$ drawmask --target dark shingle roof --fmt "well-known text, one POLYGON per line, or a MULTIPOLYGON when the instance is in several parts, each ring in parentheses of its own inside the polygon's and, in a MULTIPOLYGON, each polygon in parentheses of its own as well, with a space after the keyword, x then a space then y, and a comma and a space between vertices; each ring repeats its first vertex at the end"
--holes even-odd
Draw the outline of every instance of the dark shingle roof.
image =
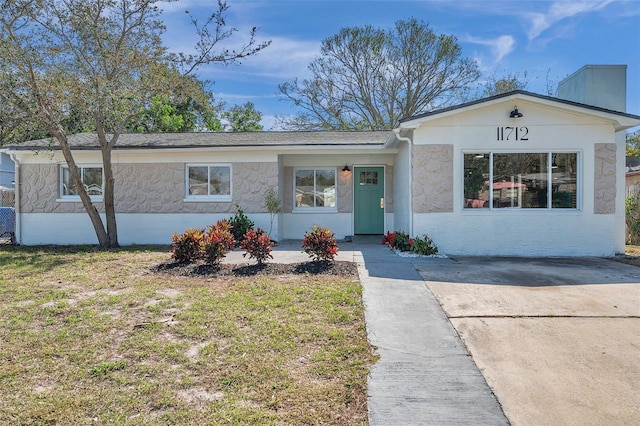
MULTIPOLYGON (((342 146, 383 146, 390 131, 364 131, 360 132, 342 131, 277 131, 273 132, 203 132, 181 133, 141 133, 121 134, 114 149, 158 149, 212 147, 282 147, 315 146, 319 147, 342 146)), ((69 142, 72 149, 81 150, 88 150, 99 149, 96 135, 91 133, 83 133, 69 136, 69 142)), ((58 149, 58 143, 49 138, 39 140, 29 141, 21 144, 6 146, 5 148, 17 150, 35 150, 49 148, 58 149)))

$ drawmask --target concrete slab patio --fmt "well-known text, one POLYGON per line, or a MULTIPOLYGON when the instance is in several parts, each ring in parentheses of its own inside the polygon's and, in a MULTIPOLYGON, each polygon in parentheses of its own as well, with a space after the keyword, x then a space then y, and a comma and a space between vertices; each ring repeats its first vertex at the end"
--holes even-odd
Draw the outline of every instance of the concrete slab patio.
POLYGON ((454 263, 424 266, 416 265, 421 276, 440 303, 463 340, 513 425, 625 425, 640 424, 640 321, 640 268, 604 259, 542 259, 458 258, 454 263))

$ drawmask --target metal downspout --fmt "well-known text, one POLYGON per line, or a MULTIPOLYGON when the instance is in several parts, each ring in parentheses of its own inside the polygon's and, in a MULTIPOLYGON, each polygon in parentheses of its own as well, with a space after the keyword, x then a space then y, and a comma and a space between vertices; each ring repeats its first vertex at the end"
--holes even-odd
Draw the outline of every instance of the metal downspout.
POLYGON ((408 230, 409 235, 413 235, 413 219, 412 196, 412 182, 413 178, 412 163, 412 149, 411 151, 412 142, 411 138, 400 135, 400 128, 393 129, 395 136, 399 141, 407 142, 409 146, 409 165, 410 169, 409 176, 409 232, 408 230))
POLYGON ((14 164, 14 185, 15 191, 14 195, 15 215, 15 241, 17 244, 21 244, 21 232, 20 195, 20 163, 15 153, 9 153, 10 157, 14 164))

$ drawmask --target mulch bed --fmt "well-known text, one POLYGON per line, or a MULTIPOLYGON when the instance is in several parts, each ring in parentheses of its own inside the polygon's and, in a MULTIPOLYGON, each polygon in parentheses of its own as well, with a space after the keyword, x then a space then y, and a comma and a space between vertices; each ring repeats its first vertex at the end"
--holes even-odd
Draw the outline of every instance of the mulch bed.
POLYGON ((339 261, 330 262, 320 261, 311 261, 305 262, 288 264, 276 263, 266 263, 261 265, 255 264, 224 264, 218 265, 196 264, 189 264, 170 262, 162 263, 151 268, 153 272, 169 274, 175 276, 198 276, 209 277, 232 276, 253 276, 257 275, 266 276, 275 276, 300 274, 307 275, 318 275, 357 276, 357 264, 353 262, 339 261))

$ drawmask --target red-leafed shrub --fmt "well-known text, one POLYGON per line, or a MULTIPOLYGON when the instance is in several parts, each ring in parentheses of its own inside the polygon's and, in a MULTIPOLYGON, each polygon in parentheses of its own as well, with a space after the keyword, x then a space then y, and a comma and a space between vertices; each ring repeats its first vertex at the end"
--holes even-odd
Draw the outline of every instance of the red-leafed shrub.
POLYGON ((241 243, 239 246, 247 252, 243 254, 243 258, 247 256, 256 260, 258 264, 263 264, 267 258, 273 259, 271 251, 273 244, 268 236, 263 229, 259 228, 256 230, 251 229, 247 230, 241 243))
POLYGON ((382 244, 389 245, 390 248, 403 252, 412 252, 421 255, 436 255, 438 252, 438 248, 434 241, 429 236, 425 234, 423 238, 418 237, 412 238, 407 233, 400 231, 391 232, 387 231, 386 235, 383 236, 382 240, 382 244))
POLYGON ((302 242, 302 250, 306 253, 315 261, 333 261, 338 251, 338 246, 334 234, 330 229, 321 227, 314 225, 313 230, 305 232, 305 235, 302 242))
POLYGON ((174 233, 172 237, 172 258, 179 263, 194 263, 202 257, 202 246, 204 235, 204 230, 191 228, 187 230, 181 235, 174 233))
POLYGON ((390 246, 389 247, 393 248, 395 244, 396 234, 396 232, 391 233, 390 231, 387 231, 386 235, 383 236, 382 240, 382 244, 385 245, 385 244, 390 246))
POLYGON ((206 263, 213 265, 218 265, 225 255, 235 247, 235 240, 231 231, 232 227, 227 220, 222 220, 208 227, 203 239, 203 257, 206 263))

